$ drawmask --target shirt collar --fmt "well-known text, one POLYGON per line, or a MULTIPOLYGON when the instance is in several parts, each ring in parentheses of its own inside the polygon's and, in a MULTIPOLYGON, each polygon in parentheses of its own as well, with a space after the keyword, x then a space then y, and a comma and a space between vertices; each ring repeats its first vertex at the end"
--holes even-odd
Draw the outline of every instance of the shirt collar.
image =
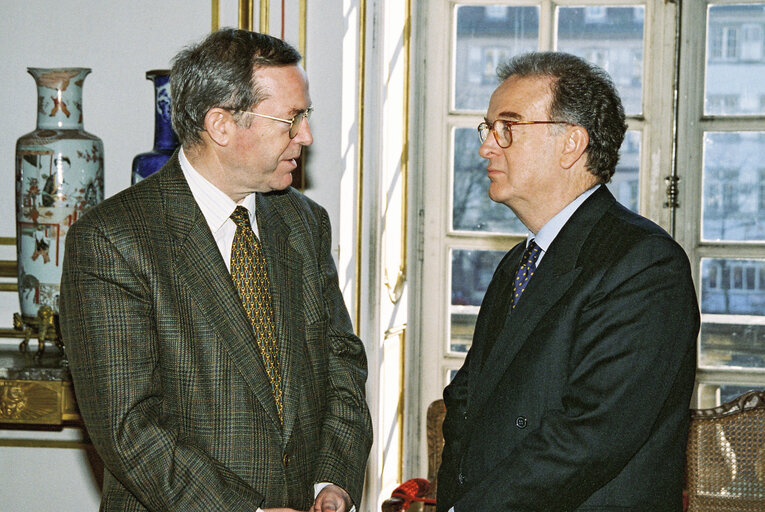
POLYGON ((238 204, 204 177, 190 164, 182 147, 179 153, 180 166, 191 190, 192 194, 212 232, 215 233, 222 228, 236 207, 240 205, 248 209, 251 225, 255 214, 255 193, 249 194, 238 204))
POLYGON ((536 235, 530 232, 528 236, 527 242, 533 238, 536 243, 545 253, 558 234, 574 213, 583 203, 586 199, 596 191, 601 185, 597 184, 584 192, 560 211, 543 226, 536 235))

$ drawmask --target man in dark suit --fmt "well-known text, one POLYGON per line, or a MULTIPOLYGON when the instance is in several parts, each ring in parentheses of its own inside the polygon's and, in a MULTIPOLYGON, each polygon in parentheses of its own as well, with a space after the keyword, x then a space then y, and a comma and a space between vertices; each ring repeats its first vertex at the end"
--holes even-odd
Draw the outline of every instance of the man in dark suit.
POLYGON ((529 240, 511 249, 498 266, 482 303, 471 348, 464 364, 444 393, 447 412, 443 428, 445 446, 438 478, 438 511, 681 511, 685 443, 694 378, 699 315, 687 255, 663 229, 618 204, 605 186, 614 172, 626 128, 624 112, 613 84, 605 72, 572 55, 549 52, 521 55, 499 69, 500 85, 492 95, 485 122, 478 127, 482 142, 479 153, 488 160, 489 194, 492 200, 508 205, 530 231, 529 240))
POLYGON ((354 334, 340 291, 332 255, 327 211, 289 186, 302 147, 313 142, 308 122, 311 106, 307 81, 294 48, 274 37, 240 30, 223 29, 178 54, 172 68, 173 123, 183 148, 155 175, 100 204, 72 226, 68 234, 62 284, 61 323, 80 410, 91 438, 105 465, 102 510, 229 511, 281 510, 350 511, 359 501, 373 432, 365 399, 366 359, 363 344, 354 334))

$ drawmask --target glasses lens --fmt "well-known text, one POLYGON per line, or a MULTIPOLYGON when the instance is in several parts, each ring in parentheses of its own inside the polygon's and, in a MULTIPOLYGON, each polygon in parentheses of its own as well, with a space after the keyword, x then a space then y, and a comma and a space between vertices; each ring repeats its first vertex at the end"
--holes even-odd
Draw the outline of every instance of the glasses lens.
POLYGON ((307 121, 310 119, 312 108, 310 108, 298 114, 293 118, 290 126, 289 135, 290 139, 294 138, 298 132, 303 119, 307 121))
POLYGON ((290 140, 296 136, 303 118, 305 114, 301 113, 293 117, 292 121, 290 125, 289 134, 290 140))
POLYGON ((484 143, 489 133, 490 129, 487 123, 484 122, 479 124, 478 129, 479 138, 481 143, 484 143))
POLYGON ((511 125, 503 120, 498 120, 494 122, 493 128, 496 135, 498 144, 503 148, 507 148, 511 145, 512 141, 511 125))

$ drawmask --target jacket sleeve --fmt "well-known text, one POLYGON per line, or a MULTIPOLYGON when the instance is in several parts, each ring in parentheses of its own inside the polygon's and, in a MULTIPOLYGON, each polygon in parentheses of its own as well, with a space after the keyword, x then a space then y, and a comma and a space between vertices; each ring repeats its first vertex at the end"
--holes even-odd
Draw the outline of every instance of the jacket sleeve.
POLYGON ((67 237, 61 288, 61 327, 80 409, 93 443, 109 472, 150 511, 224 510, 231 511, 253 511, 262 503, 263 498, 229 469, 210 457, 204 450, 178 435, 178 431, 163 413, 166 398, 162 394, 157 328, 150 284, 141 279, 107 235, 86 217, 72 226, 67 237))
POLYGON ((444 390, 444 402, 446 409, 446 414, 442 428, 444 439, 444 446, 437 478, 437 506, 438 512, 445 512, 455 500, 455 491, 458 485, 457 476, 459 469, 459 460, 462 449, 461 438, 465 428, 465 421, 467 410, 468 378, 469 359, 472 353, 469 352, 465 362, 448 386, 444 390))
POLYGON ((666 236, 650 236, 637 243, 618 259, 579 306, 573 338, 561 406, 547 410, 536 429, 523 438, 496 466, 468 489, 455 505, 455 511, 480 510, 535 511, 572 510, 617 475, 650 438, 663 414, 685 414, 695 368, 695 342, 699 326, 699 314, 687 259, 681 248, 666 236))
POLYGON ((330 388, 327 392, 327 410, 322 430, 319 464, 316 476, 317 482, 331 482, 346 490, 357 507, 360 502, 367 459, 372 441, 372 431, 371 420, 365 397, 365 384, 367 376, 367 362, 364 347, 360 339, 354 334, 351 322, 339 288, 336 268, 331 253, 331 232, 329 219, 325 210, 320 209, 319 217, 320 225, 319 262, 324 306, 328 314, 329 323, 327 332, 328 354, 328 375, 330 388))

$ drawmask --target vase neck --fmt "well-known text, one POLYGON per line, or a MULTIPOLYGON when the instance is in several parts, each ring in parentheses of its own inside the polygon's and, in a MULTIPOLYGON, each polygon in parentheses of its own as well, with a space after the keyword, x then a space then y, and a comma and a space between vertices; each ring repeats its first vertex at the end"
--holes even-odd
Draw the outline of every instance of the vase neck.
POLYGON ((172 128, 171 117, 171 106, 169 76, 165 74, 147 75, 153 82, 155 87, 155 122, 154 145, 154 150, 168 150, 175 149, 178 145, 178 140, 176 135, 172 128))
POLYGON ((84 80, 91 70, 87 68, 28 68, 28 72, 33 76, 36 82, 38 99, 37 110, 37 129, 83 129, 82 100, 82 91, 84 80))

